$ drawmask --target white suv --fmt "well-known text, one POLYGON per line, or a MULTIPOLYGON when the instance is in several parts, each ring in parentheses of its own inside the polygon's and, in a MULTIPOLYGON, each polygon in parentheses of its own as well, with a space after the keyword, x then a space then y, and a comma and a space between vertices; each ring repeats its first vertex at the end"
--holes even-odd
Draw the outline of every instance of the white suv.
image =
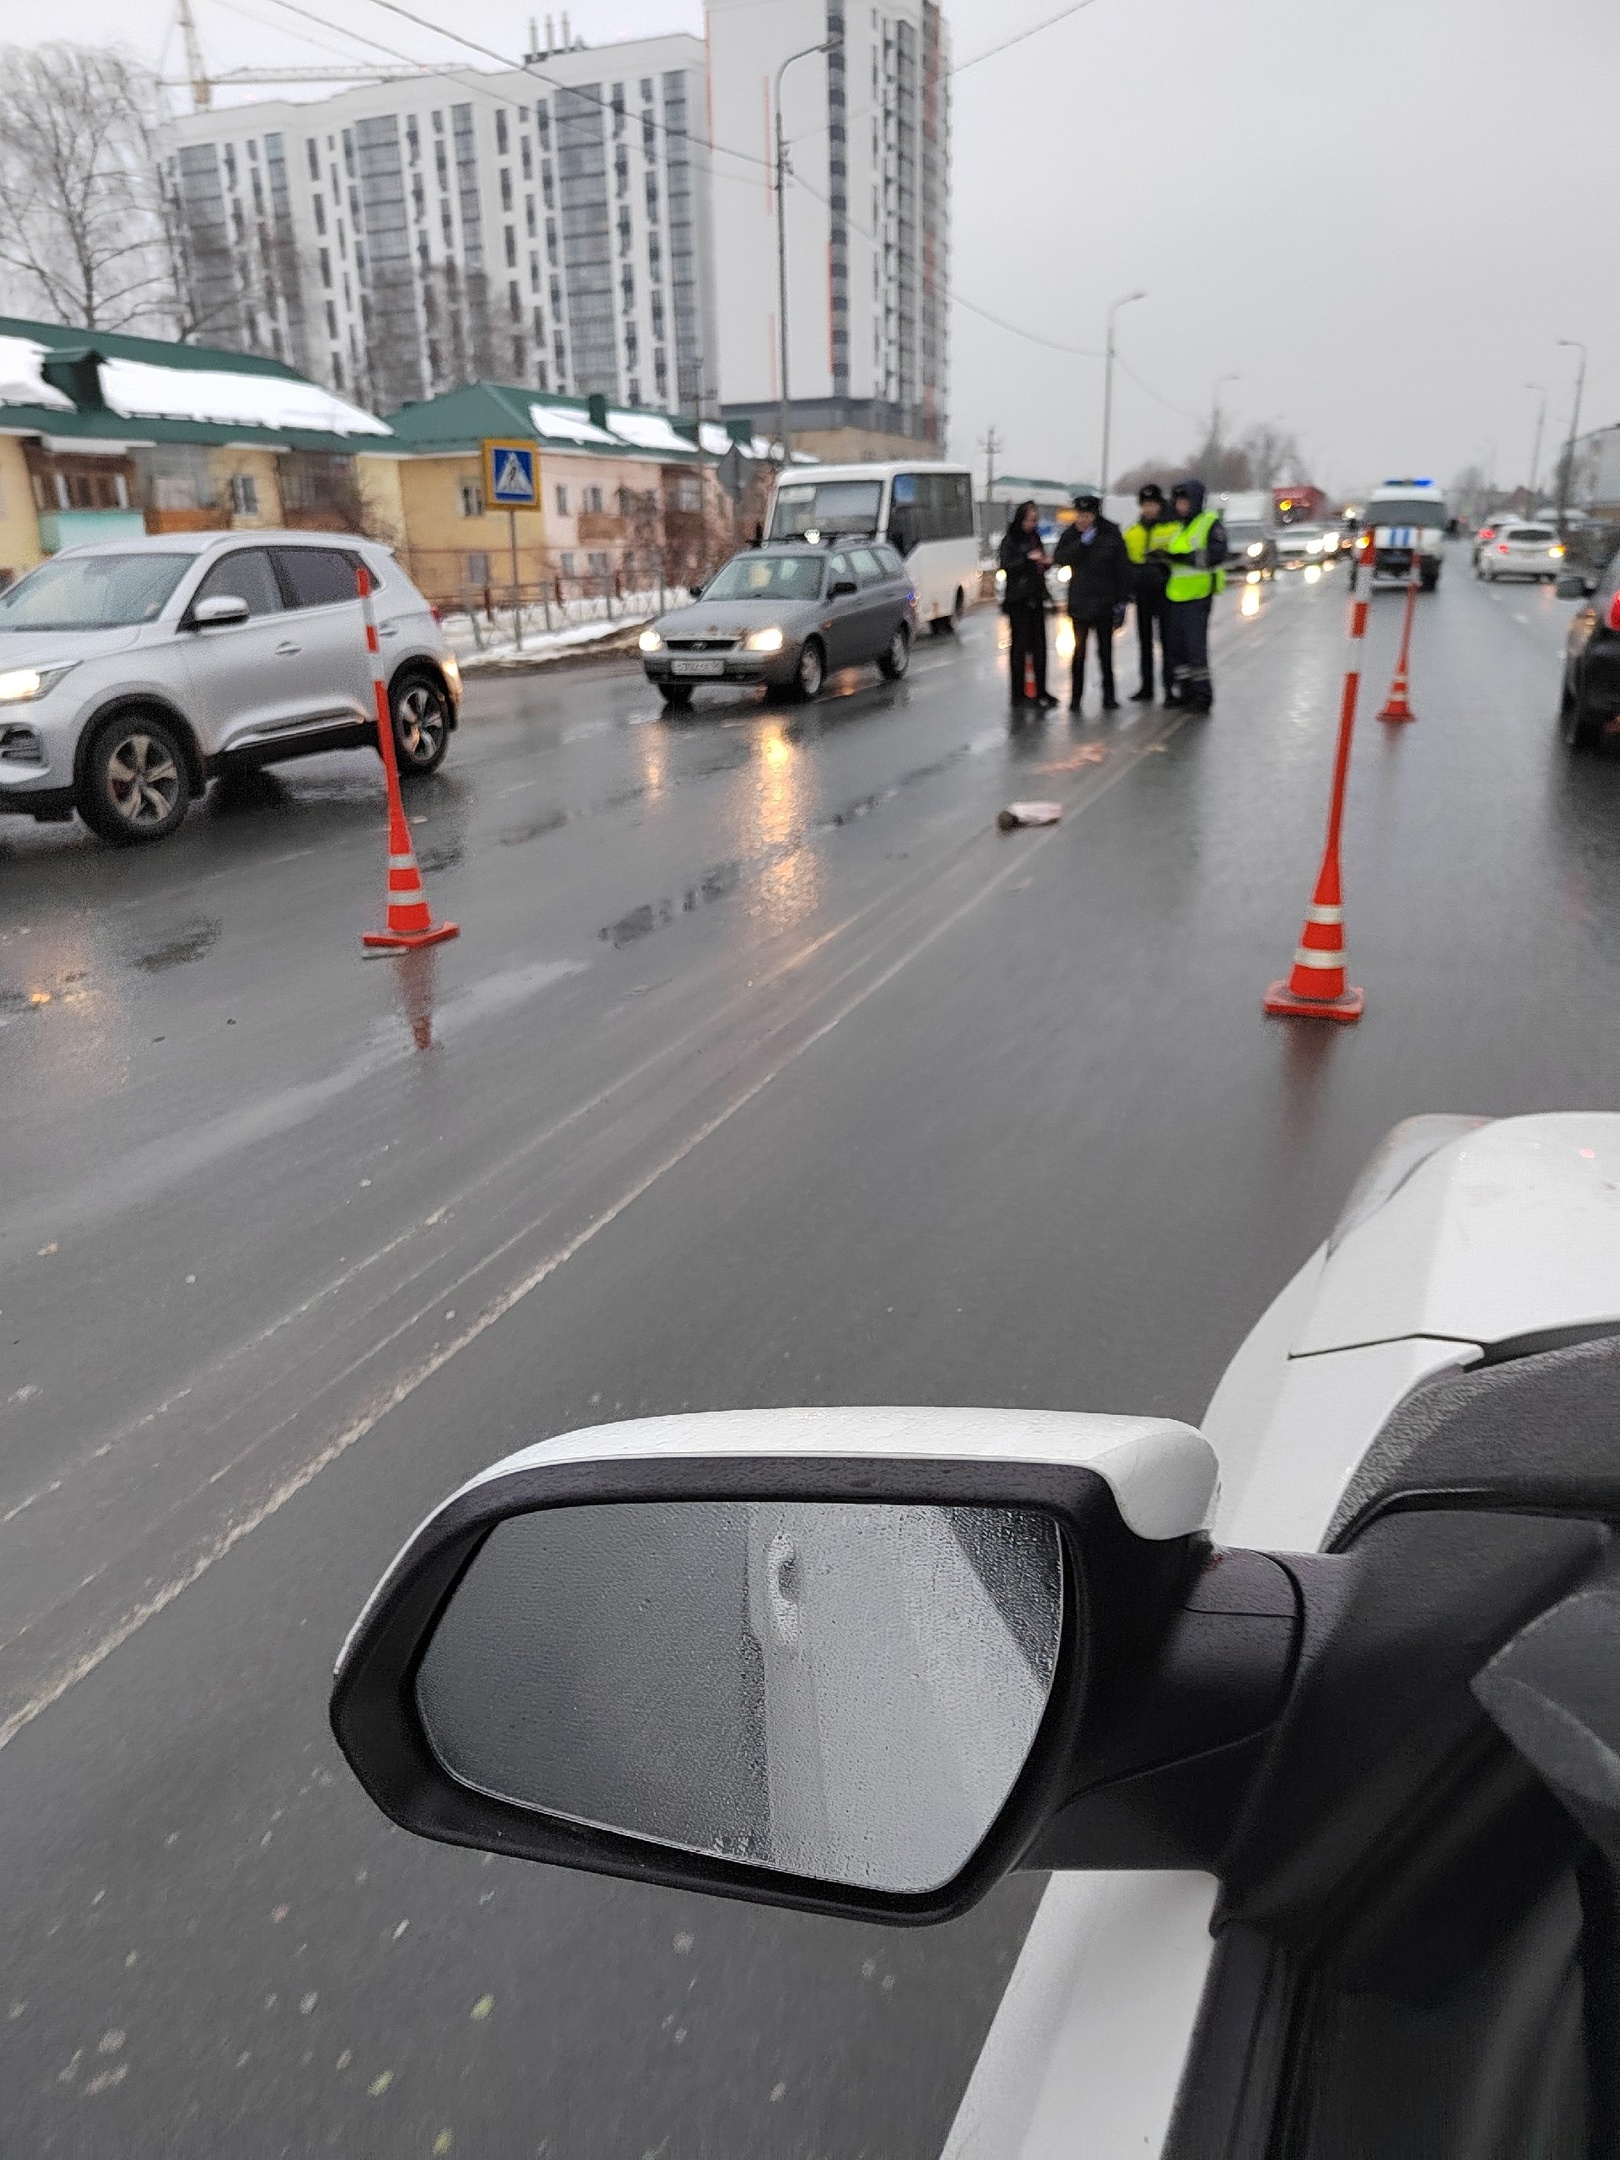
POLYGON ((360 566, 371 575, 401 775, 430 773, 441 763, 460 708, 460 672, 432 609, 385 546, 352 536, 277 531, 251 534, 179 533, 63 551, 0 594, 0 810, 58 822, 76 811, 103 838, 118 845, 154 841, 172 834, 212 776, 228 769, 376 742, 374 691, 357 587, 360 566))

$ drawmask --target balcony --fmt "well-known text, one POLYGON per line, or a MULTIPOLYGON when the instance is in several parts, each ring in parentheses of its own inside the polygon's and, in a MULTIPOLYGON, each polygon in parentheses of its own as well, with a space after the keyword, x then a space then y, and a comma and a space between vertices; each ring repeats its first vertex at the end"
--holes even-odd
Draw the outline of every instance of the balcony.
POLYGON ((577 520, 578 538, 581 544, 587 545, 595 543, 622 541, 626 536, 627 521, 623 516, 611 512, 581 510, 577 520))

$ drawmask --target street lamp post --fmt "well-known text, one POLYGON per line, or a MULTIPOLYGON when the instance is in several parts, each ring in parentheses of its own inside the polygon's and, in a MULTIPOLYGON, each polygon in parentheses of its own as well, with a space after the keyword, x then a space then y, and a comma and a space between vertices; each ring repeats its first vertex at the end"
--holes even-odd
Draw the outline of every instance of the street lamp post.
POLYGON ((1526 515, 1533 517, 1535 513, 1536 484, 1539 472, 1539 463, 1547 405, 1547 392, 1545 386, 1527 381, 1523 387, 1539 392, 1539 401, 1528 487, 1530 501, 1526 515))
POLYGON ((1210 445, 1212 452, 1220 448, 1220 429, 1221 425, 1220 394, 1226 384, 1236 382, 1242 378, 1236 371, 1223 376, 1216 381, 1212 394, 1212 409, 1210 435, 1210 445))
POLYGON ((1106 509, 1110 462, 1112 381, 1115 351, 1114 334, 1115 317, 1120 308, 1146 297, 1145 291, 1137 291, 1114 300, 1106 312, 1105 369, 1099 487, 1099 495, 1106 509))
POLYGON ((775 147, 775 176, 779 297, 779 434, 782 468, 785 473, 790 458, 789 393, 788 287, 785 206, 785 184, 790 170, 782 116, 782 84, 786 69, 800 59, 826 53, 843 43, 840 38, 832 38, 789 55, 775 70, 773 94, 775 147))
POLYGON ((1560 544, 1567 545, 1569 494, 1573 476, 1573 456, 1577 437, 1587 361, 1587 346, 1579 340, 1558 339, 1558 346, 1577 349, 1580 355, 1569 434, 1560 474, 1557 502, 1557 526, 1560 544))

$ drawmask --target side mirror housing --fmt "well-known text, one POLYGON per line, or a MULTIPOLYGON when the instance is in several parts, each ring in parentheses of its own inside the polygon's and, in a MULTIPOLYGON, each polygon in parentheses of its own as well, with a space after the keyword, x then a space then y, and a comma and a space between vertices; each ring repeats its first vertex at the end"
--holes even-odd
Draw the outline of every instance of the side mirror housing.
POLYGON ((1559 576, 1556 582, 1557 598, 1578 600, 1589 596, 1594 589, 1594 583, 1578 572, 1565 572, 1559 576))
POLYGON ((697 600, 701 599, 704 589, 703 584, 695 583, 689 586, 688 590, 690 598, 697 600))
POLYGON ((837 579, 830 585, 829 598, 834 599, 855 594, 858 589, 856 581, 848 579, 837 579))
POLYGON ((246 622, 251 615, 247 600, 235 595, 217 594, 204 599, 194 605, 187 618, 188 627, 207 628, 246 622))
POLYGON ((824 1409, 665 1417, 566 1435, 507 1459, 456 1493, 413 1537, 370 1600, 338 1659, 330 1715, 339 1746, 374 1801, 401 1826, 446 1842, 801 1909, 900 1922, 938 1921, 963 1910, 1018 1864, 1205 1865, 1230 1819, 1177 1801, 1098 1821, 1108 1858, 1074 1860, 1077 1800, 1261 1733, 1283 1700, 1298 1630, 1291 1578, 1268 1555, 1212 1555, 1204 1527, 1215 1493, 1215 1456, 1200 1434, 1173 1421, 998 1410, 824 1409))

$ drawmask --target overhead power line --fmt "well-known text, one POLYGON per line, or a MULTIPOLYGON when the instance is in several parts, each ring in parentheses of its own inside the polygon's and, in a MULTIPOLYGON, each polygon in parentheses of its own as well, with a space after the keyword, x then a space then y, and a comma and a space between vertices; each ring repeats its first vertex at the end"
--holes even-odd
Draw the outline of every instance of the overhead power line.
POLYGON ((972 57, 955 65, 949 72, 954 76, 963 73, 1051 28, 1093 4, 1093 0, 1072 0, 1072 4, 1065 7, 1056 14, 1008 37, 999 43, 972 57))

